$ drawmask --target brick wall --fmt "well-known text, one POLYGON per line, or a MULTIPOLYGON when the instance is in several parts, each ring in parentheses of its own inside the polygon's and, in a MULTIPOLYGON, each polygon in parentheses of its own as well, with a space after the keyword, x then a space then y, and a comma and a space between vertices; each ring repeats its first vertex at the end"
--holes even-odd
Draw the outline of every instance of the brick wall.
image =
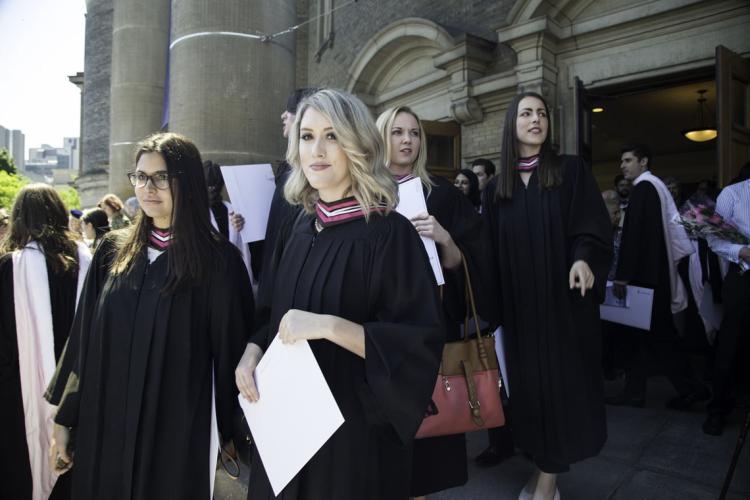
MULTIPOLYGON (((515 0, 410 0, 406 1, 380 0, 360 0, 333 13, 334 21, 335 40, 333 46, 322 53, 320 62, 316 62, 313 58, 318 49, 317 42, 317 22, 310 23, 308 54, 308 81, 312 84, 344 87, 348 79, 348 73, 356 57, 368 41, 383 28, 394 22, 407 17, 418 17, 430 20, 440 25, 450 33, 455 34, 466 32, 491 40, 496 40, 495 29, 505 22, 508 12, 515 0)), ((319 0, 308 0, 308 14, 311 19, 317 14, 319 0)), ((349 0, 334 0, 334 7, 340 5, 349 0)))

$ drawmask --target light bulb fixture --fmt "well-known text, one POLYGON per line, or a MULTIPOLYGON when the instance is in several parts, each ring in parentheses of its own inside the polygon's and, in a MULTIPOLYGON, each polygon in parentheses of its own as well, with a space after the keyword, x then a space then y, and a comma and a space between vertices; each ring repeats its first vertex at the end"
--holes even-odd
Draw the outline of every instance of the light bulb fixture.
POLYGON ((706 114, 708 113, 706 109, 706 99, 704 94, 708 91, 704 89, 701 89, 696 92, 699 94, 698 103, 698 109, 696 115, 696 126, 682 131, 682 134, 689 140, 696 142, 706 142, 715 139, 718 134, 715 126, 706 123, 706 114))
POLYGON ((604 112, 604 108, 601 106, 596 106, 592 108, 592 112, 595 113, 600 113, 604 112))

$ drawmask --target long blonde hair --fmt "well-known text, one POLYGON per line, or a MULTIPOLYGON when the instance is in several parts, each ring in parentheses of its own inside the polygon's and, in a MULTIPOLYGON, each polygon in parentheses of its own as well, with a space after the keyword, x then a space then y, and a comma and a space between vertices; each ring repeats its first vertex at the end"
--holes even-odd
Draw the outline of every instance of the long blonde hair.
POLYGON ((322 114, 331 124, 339 144, 349 160, 349 172, 351 180, 350 192, 362 207, 367 219, 370 210, 382 204, 386 205, 386 213, 397 205, 397 187, 387 167, 384 147, 380 136, 368 108, 355 96, 336 89, 321 89, 303 100, 298 108, 289 138, 286 160, 294 168, 284 188, 284 196, 291 204, 300 205, 309 213, 314 212, 314 205, 318 198, 318 191, 309 184, 301 166, 299 153, 300 133, 300 123, 307 109, 313 109, 322 114))
POLYGON ((407 113, 414 117, 418 124, 420 137, 420 147, 416 158, 412 167, 412 173, 415 177, 419 177, 429 194, 434 184, 431 180, 427 168, 427 156, 426 135, 421 121, 418 116, 412 109, 407 106, 397 106, 385 110, 377 119, 376 123, 385 146, 387 160, 385 165, 390 166, 392 152, 391 139, 391 130, 396 117, 400 113, 407 113))

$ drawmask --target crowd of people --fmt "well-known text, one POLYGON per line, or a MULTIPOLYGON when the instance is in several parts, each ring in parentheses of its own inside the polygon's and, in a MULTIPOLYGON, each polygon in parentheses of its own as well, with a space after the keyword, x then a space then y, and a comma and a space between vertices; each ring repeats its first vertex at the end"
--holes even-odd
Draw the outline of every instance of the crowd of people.
MULTIPOLYGON (((601 193, 589 167, 580 157, 556 154, 551 145, 549 107, 542 96, 528 91, 510 101, 501 135, 502 150, 498 168, 489 159, 479 158, 450 181, 427 172, 427 137, 418 114, 406 105, 387 109, 376 119, 358 98, 336 89, 301 89, 292 94, 281 117, 288 146, 285 160, 275 169, 276 185, 264 242, 260 247, 241 241, 244 218, 222 199, 223 179, 219 165, 204 161, 194 143, 179 134, 160 132, 137 144, 130 180, 138 208, 108 193, 93 210, 68 212, 54 189, 38 184, 26 185, 16 197, 0 247, 0 351, 2 422, 10 438, 0 452, 0 498, 210 498, 218 453, 234 457, 245 431, 238 429, 238 393, 252 404, 263 398, 253 372, 276 336, 285 344, 307 340, 345 421, 281 491, 282 499, 421 498, 468 482, 465 434, 414 439, 430 404, 444 344, 462 340, 467 312, 466 286, 471 282, 484 334, 502 326, 511 398, 502 384, 507 426, 489 430, 489 446, 475 460, 482 466, 496 465, 519 450, 536 466, 519 499, 559 500, 557 478, 575 463, 598 454, 607 438, 603 379, 624 372, 626 388, 609 403, 643 406, 648 378, 658 366, 676 387, 673 409, 685 409, 712 396, 704 431, 717 435, 732 404, 732 362, 748 320, 750 247, 715 239, 695 241, 673 220, 682 195, 650 172, 652 157, 645 145, 625 145, 615 189, 601 193), (600 321, 599 307, 610 286, 616 296, 624 297, 630 284, 655 290, 650 333, 600 321), (420 182, 428 210, 409 219, 397 213, 399 185, 414 179, 420 182), (715 362, 700 374, 686 345, 697 337, 714 346, 715 362), (703 295, 713 285, 713 300, 723 300, 724 318, 711 337, 703 295), (445 283, 439 287, 421 239, 434 240, 445 283), (696 335, 694 318, 701 318, 704 331, 696 335)), ((750 164, 743 167, 738 180, 719 194, 715 211, 750 236, 750 164)), ((248 500, 276 498, 259 451, 251 450, 248 500)), ((707 181, 695 196, 714 197, 716 188, 707 181)))

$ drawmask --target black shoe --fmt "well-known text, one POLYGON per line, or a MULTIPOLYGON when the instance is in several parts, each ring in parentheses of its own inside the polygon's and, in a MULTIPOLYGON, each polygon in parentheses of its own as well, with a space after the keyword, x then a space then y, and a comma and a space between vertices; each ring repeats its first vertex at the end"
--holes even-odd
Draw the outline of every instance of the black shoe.
POLYGON ((614 396, 609 396, 604 398, 606 404, 617 406, 627 406, 641 408, 645 407, 645 397, 641 396, 625 394, 626 393, 622 392, 614 396))
POLYGON ((481 453, 475 458, 476 465, 480 467, 489 467, 497 465, 509 458, 513 456, 513 452, 502 453, 494 446, 490 445, 481 453))
POLYGON ((680 411, 688 411, 695 403, 708 401, 711 397, 711 392, 707 389, 703 388, 703 389, 689 393, 685 395, 674 398, 665 403, 667 408, 680 411))
POLYGON ((723 414, 720 412, 712 412, 708 414, 708 415, 702 426, 703 433, 710 435, 717 436, 722 435, 725 424, 725 420, 723 414))

